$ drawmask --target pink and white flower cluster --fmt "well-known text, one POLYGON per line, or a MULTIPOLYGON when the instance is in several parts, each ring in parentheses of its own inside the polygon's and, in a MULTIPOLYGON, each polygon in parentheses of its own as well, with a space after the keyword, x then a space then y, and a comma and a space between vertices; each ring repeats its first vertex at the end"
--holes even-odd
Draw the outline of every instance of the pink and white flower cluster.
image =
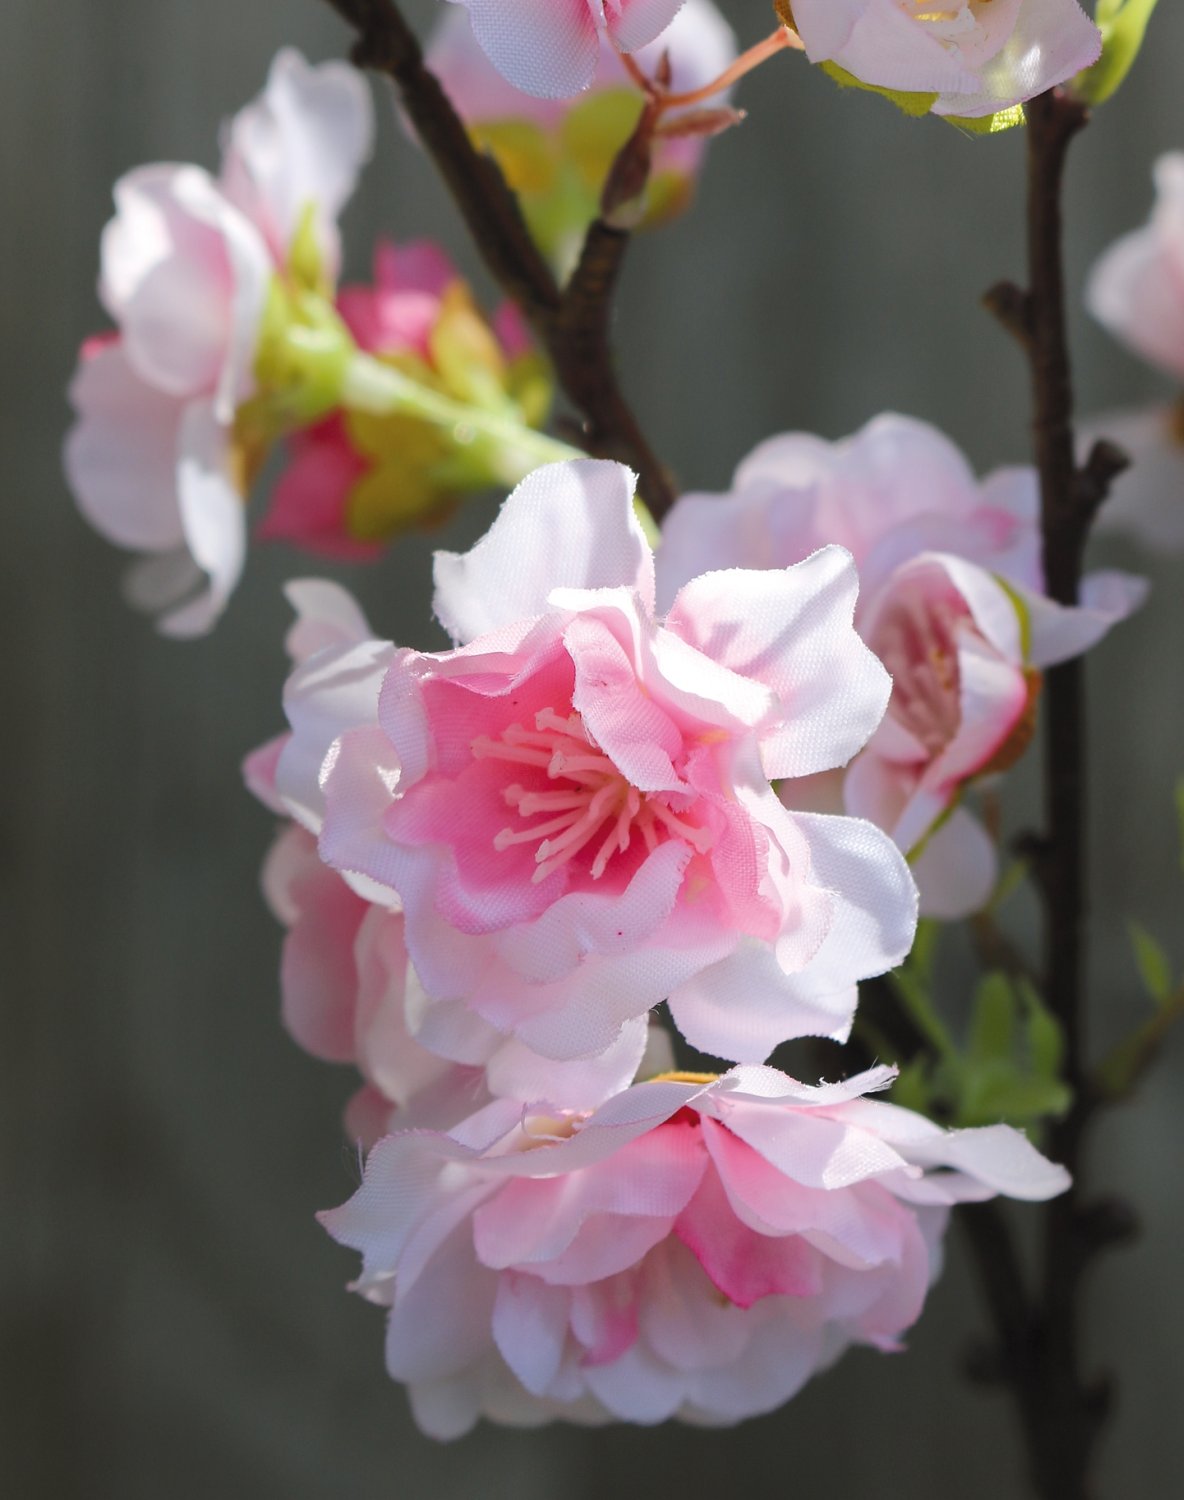
MULTIPOLYGON (((287 459, 257 533, 262 540, 284 540, 321 555, 354 562, 378 557, 392 537, 413 527, 438 523, 470 492, 488 488, 500 457, 489 441, 472 440, 460 451, 447 432, 403 414, 380 415, 339 409, 290 436, 287 459)), ((461 400, 472 396, 479 381, 531 425, 542 423, 549 407, 550 381, 515 304, 504 303, 489 325, 474 305, 468 287, 445 252, 432 242, 381 243, 375 255, 373 283, 342 287, 335 307, 357 348, 461 400)))
POLYGON ((719 1077, 674 1074, 635 1085, 590 1114, 495 1102, 450 1129, 398 1131, 373 1147, 360 1190, 343 1206, 320 1216, 332 1235, 364 1257, 355 1290, 389 1309, 387 1364, 392 1376, 407 1383, 416 1420, 433 1437, 456 1438, 482 1416, 527 1427, 559 1417, 584 1423, 685 1421, 721 1426, 774 1409, 854 1343, 892 1351, 918 1316, 940 1262, 940 1242, 950 1204, 1005 1194, 1033 1201, 1063 1192, 1068 1177, 1007 1126, 945 1132, 916 1114, 865 1097, 891 1080, 893 1070, 877 1069, 841 1084, 808 1087, 769 1067, 738 1067, 719 1077))
POLYGON ((242 571, 246 545, 244 494, 258 459, 250 430, 235 420, 256 390, 255 360, 273 278, 284 275, 297 237, 308 236, 323 274, 333 280, 340 260, 336 221, 370 152, 373 125, 369 94, 360 75, 343 63, 312 66, 289 48, 275 58, 264 92, 227 125, 218 177, 195 165, 154 164, 128 172, 115 186, 116 213, 103 234, 99 295, 119 331, 86 344, 70 393, 78 419, 67 443, 64 463, 81 512, 109 541, 147 555, 128 577, 132 601, 160 616, 161 630, 182 637, 205 632, 220 614, 242 571))
POLYGON ((1096 263, 1087 286, 1087 307, 1106 329, 1138 355, 1167 374, 1175 387, 1175 400, 1142 408, 1109 413, 1090 423, 1095 432, 1118 443, 1134 460, 1131 471, 1118 479, 1101 514, 1102 523, 1129 530, 1155 547, 1184 550, 1184 153, 1176 152, 1163 155, 1155 165, 1156 202, 1148 224, 1120 238, 1096 263))
POLYGON ((1143 600, 1144 581, 1113 571, 1088 576, 1079 608, 1065 609, 1045 597, 1041 562, 1036 474, 1029 468, 1001 469, 980 482, 958 449, 931 426, 888 414, 839 444, 798 432, 767 440, 740 465, 728 495, 684 495, 666 521, 657 560, 660 604, 705 567, 780 568, 799 563, 825 541, 847 546, 858 565, 861 587, 855 626, 893 678, 892 699, 880 727, 842 775, 805 787, 783 784, 782 796, 792 806, 838 805, 885 828, 912 860, 925 915, 956 918, 983 905, 996 881, 996 858, 991 840, 962 803, 966 786, 1012 764, 1031 739, 1041 669, 1085 651, 1143 600))
MULTIPOLYGON (((851 627, 858 583, 849 555, 833 546, 782 572, 712 572, 690 580, 662 617, 655 616, 653 558, 632 509, 634 477, 620 465, 584 460, 537 469, 508 499, 492 529, 468 555, 436 555, 437 614, 460 645, 447 653, 395 652, 382 683, 375 722, 339 723, 339 735, 319 771, 326 809, 319 847, 329 863, 396 891, 405 913, 408 949, 425 988, 460 1028, 476 1019, 558 1061, 598 1055, 662 999, 691 1043, 737 1061, 760 1061, 786 1037, 847 1034, 859 979, 893 965, 910 947, 915 916, 914 886, 892 842, 867 822, 788 812, 769 785, 844 764, 874 731, 890 694, 888 676, 851 627)), ((290 718, 321 715, 318 693, 291 683, 287 697, 290 718)))
POLYGON ((938 1263, 947 1207, 1000 1192, 1035 1199, 1061 1192, 1067 1178, 1008 1127, 947 1133, 917 1115, 864 1097, 892 1080, 890 1068, 811 1088, 759 1062, 786 1037, 848 1034, 858 980, 897 963, 911 945, 917 898, 904 859, 886 834, 861 819, 790 811, 770 783, 812 778, 851 759, 875 732, 891 693, 888 673, 856 633, 857 585, 851 554, 832 544, 785 568, 697 573, 657 614, 654 559, 633 509, 633 476, 619 464, 583 460, 541 468, 516 488, 486 536, 467 555, 437 554, 437 612, 459 645, 428 654, 378 641, 347 594, 327 583, 294 584, 286 733, 248 759, 248 783, 287 822, 268 860, 264 886, 286 930, 282 975, 286 1024, 311 1053, 357 1066, 363 1080, 346 1125, 369 1149, 362 1188, 323 1222, 364 1257, 358 1291, 391 1309, 386 1359, 428 1434, 452 1438, 483 1416, 527 1426, 551 1419, 734 1422, 777 1406, 854 1342, 892 1350, 919 1314, 938 1263), (691 1043, 741 1064, 721 1075, 678 1073, 648 1011, 661 1000, 691 1043))

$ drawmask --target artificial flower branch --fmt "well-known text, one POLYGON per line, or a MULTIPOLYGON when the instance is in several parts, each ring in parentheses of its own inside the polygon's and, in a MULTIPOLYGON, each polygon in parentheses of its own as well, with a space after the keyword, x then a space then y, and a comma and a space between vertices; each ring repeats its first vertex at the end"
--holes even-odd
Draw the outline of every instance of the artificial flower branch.
POLYGON ((650 446, 619 385, 610 349, 611 294, 629 238, 625 231, 597 221, 590 230, 580 260, 568 284, 561 288, 530 236, 515 197, 493 158, 478 151, 436 77, 426 68, 418 40, 393 0, 326 0, 359 34, 351 56, 356 65, 387 74, 399 88, 401 100, 424 146, 436 164, 487 267, 503 291, 517 302, 551 357, 561 388, 582 414, 581 443, 589 453, 622 459, 638 471, 641 493, 658 521, 674 501, 669 478, 650 446))
MULTIPOLYGON (((1116 1237, 1089 1233, 1081 1177, 1085 1130, 1096 1098, 1088 1080, 1084 1027, 1084 934, 1086 903, 1084 680, 1081 662, 1075 659, 1050 668, 1044 681, 1046 830, 1035 843, 1033 865, 1045 907, 1043 994, 1064 1036, 1064 1078, 1073 1092, 1073 1104, 1050 1132, 1051 1150, 1071 1171, 1074 1186, 1047 1212, 1040 1293, 1021 1339, 1000 1287, 1000 1265, 1018 1268, 1015 1256, 1001 1257, 997 1241, 1007 1228, 990 1215, 988 1245, 979 1244, 976 1261, 1005 1352, 1004 1376, 1018 1397, 1035 1483, 1047 1500, 1087 1500, 1091 1455, 1107 1410, 1106 1387, 1083 1376, 1079 1318, 1082 1277, 1096 1250, 1116 1237)), ((1058 87, 1028 102, 1028 288, 1002 283, 986 295, 987 306, 1020 341, 1029 360, 1034 402, 1033 437, 1040 482, 1043 560, 1049 596, 1067 606, 1078 600, 1086 541, 1097 509, 1126 460, 1111 444, 1099 444, 1079 468, 1074 447, 1072 386, 1065 313, 1061 195, 1069 144, 1089 120, 1086 106, 1058 87)), ((979 1215, 969 1227, 977 1236, 987 1218, 979 1215)))

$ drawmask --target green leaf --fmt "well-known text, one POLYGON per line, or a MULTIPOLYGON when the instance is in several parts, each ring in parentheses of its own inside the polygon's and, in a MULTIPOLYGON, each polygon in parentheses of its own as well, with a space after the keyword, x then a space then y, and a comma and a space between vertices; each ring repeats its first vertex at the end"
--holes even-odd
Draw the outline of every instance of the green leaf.
POLYGON ((1024 1006, 1024 1032, 1032 1071, 1036 1077, 1054 1081, 1059 1079, 1064 1053, 1064 1037, 1062 1027, 1029 980, 1021 977, 1018 983, 1019 994, 1024 1006))
POLYGON ((995 973, 985 977, 977 987, 968 1053, 968 1060, 972 1067, 998 1059, 1010 1059, 1014 1046, 1016 1011, 1015 996, 1010 982, 1006 975, 995 973))
POLYGON ((980 1076, 975 1089, 966 1093, 958 1123, 969 1126, 1003 1122, 1015 1125, 1033 1124, 1045 1118, 1063 1115, 1070 1106, 1072 1095, 1067 1086, 1058 1081, 1027 1076, 1002 1068, 980 1076))
POLYGON ((891 972, 889 979, 909 1018, 939 1056, 949 1061, 957 1068, 959 1062, 958 1052, 948 1031, 934 1009, 925 983, 909 965, 891 972))
POLYGON ((1150 18, 1158 0, 1098 0, 1095 19, 1102 36, 1102 52, 1097 62, 1077 75, 1072 84, 1073 92, 1085 102, 1094 105, 1102 103, 1111 97, 1123 83, 1141 50, 1150 18))
POLYGON ((1164 1006, 1171 1000, 1174 987, 1170 960, 1158 941, 1138 922, 1130 920, 1127 925, 1139 975, 1150 998, 1160 1007, 1164 1006))

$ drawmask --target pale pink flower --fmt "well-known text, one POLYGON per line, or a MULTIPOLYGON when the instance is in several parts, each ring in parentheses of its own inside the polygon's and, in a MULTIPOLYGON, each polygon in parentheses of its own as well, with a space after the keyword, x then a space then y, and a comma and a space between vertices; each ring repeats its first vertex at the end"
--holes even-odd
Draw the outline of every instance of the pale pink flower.
MULTIPOLYGON (((1156 201, 1149 224, 1120 238, 1096 263, 1087 285, 1086 300, 1090 311, 1116 338, 1169 375, 1177 389, 1184 388, 1184 152, 1164 154, 1155 164, 1156 201)), ((1179 401, 1173 404, 1111 413, 1090 420, 1090 434, 1115 440, 1133 459, 1132 469, 1118 478, 1100 517, 1101 525, 1131 532, 1153 546, 1176 551, 1184 549, 1184 422, 1179 401)))
POLYGON ((414 1417, 425 1432, 442 1440, 462 1435, 482 1416, 515 1426, 555 1419, 656 1423, 671 1418, 722 1426, 774 1409, 854 1343, 892 1351, 918 1316, 940 1264, 941 1240, 950 1205, 1005 1194, 1025 1200, 1044 1200, 1065 1190, 1069 1177, 1008 1126, 947 1132, 911 1111, 863 1097, 890 1081, 894 1070, 879 1068, 843 1083, 808 1087, 770 1068, 740 1067, 718 1078, 672 1075, 635 1085, 590 1114, 495 1103, 446 1132, 397 1132, 373 1147, 360 1189, 346 1204, 319 1217, 335 1239, 363 1253, 355 1291, 390 1309, 386 1349, 389 1374, 408 1385, 414 1417))
POLYGON ((867 85, 893 91, 936 95, 933 113, 965 117, 987 116, 1022 102, 1070 78, 1100 56, 1101 35, 1075 0, 959 0, 936 6, 929 0, 792 0, 794 24, 811 62, 833 64, 867 85))
POLYGON ((670 24, 684 0, 452 0, 466 6, 475 36, 496 69, 517 89, 542 98, 567 98, 579 93, 592 83, 599 62, 603 37, 622 52, 630 53, 651 43, 670 24))
POLYGON ((965 784, 1004 766, 1021 752, 1030 734, 1039 669, 1084 651, 1142 601, 1143 581, 1110 571, 1089 575, 1079 609, 1056 606, 1043 594, 1036 473, 1028 468, 1000 469, 980 482, 957 447, 928 424, 887 414, 837 445, 807 434, 789 434, 764 442, 740 465, 728 495, 685 495, 665 522, 658 560, 659 604, 704 567, 782 567, 795 564, 829 541, 851 551, 862 581, 855 626, 895 678, 888 716, 841 783, 783 786, 781 795, 796 808, 840 805, 885 827, 912 859, 925 915, 958 917, 984 904, 994 884, 997 860, 987 834, 958 801, 965 784))
MULTIPOLYGON (((467 12, 446 10, 429 43, 426 59, 480 148, 492 152, 518 198, 534 237, 564 274, 571 269, 589 223, 597 216, 603 186, 614 159, 634 130, 645 100, 606 32, 601 32, 598 62, 588 89, 576 99, 538 98, 512 86, 491 63, 474 36, 467 12)), ((708 86, 727 69, 736 58, 735 36, 711 0, 687 0, 658 39, 633 54, 638 67, 652 77, 663 53, 669 57, 671 92, 689 93, 708 86)), ((638 228, 662 222, 688 204, 708 142, 702 134, 662 134, 654 141, 651 169, 638 228)), ((667 122, 677 121, 680 112, 671 110, 667 122)), ((726 92, 711 103, 727 104, 726 92)))
MULTIPOLYGON (((769 779, 806 775, 847 761, 865 742, 883 714, 889 679, 851 627, 857 580, 848 554, 831 547, 780 573, 716 572, 689 581, 662 621, 654 617, 653 560, 632 508, 633 476, 620 465, 582 460, 540 468, 514 491, 488 535, 467 555, 436 554, 437 613, 460 647, 442 653, 397 652, 387 670, 375 723, 347 726, 324 762, 319 780, 327 802, 320 851, 331 864, 389 886, 403 901, 410 954, 428 994, 552 1058, 592 1057, 612 1045, 622 1027, 667 997, 679 1028, 695 1045, 722 1057, 760 1060, 783 1038, 806 1034, 847 1035, 859 979, 892 966, 911 945, 916 892, 892 843, 863 821, 790 813, 777 801, 769 779)), ((291 721, 301 721, 305 691, 294 677, 285 696, 291 721)))
POLYGON ((96 528, 117 544, 149 555, 128 584, 134 602, 160 615, 161 630, 182 637, 209 630, 238 580, 245 554, 245 492, 258 457, 248 435, 236 430, 235 414, 255 390, 254 361, 269 285, 279 273, 307 209, 323 267, 331 276, 339 259, 334 220, 370 147, 370 98, 355 71, 335 62, 313 69, 292 49, 275 58, 264 94, 228 125, 220 179, 197 166, 161 164, 137 168, 115 186, 116 214, 103 233, 100 295, 119 332, 115 339, 85 346, 70 393, 78 418, 65 447, 65 466, 81 510, 96 528))
POLYGON ((286 643, 295 667, 287 702, 293 729, 250 754, 243 767, 247 785, 264 804, 285 819, 263 869, 263 889, 272 911, 287 930, 281 960, 282 1016, 293 1039, 315 1057, 357 1065, 365 1084, 347 1111, 347 1128, 367 1145, 387 1128, 397 1108, 400 1124, 433 1120, 460 1103, 459 1118, 491 1095, 539 1098, 554 1089, 578 1107, 591 1107, 630 1083, 647 1048, 647 1027, 641 1018, 624 1026, 614 1045, 598 1058, 565 1063, 544 1060, 463 1008, 431 1003, 408 960, 401 906, 394 893, 361 875, 342 875, 321 862, 315 845, 324 807, 317 774, 340 721, 377 721, 379 689, 393 648, 373 639, 364 616, 344 589, 322 580, 300 580, 286 587, 297 616, 286 643))

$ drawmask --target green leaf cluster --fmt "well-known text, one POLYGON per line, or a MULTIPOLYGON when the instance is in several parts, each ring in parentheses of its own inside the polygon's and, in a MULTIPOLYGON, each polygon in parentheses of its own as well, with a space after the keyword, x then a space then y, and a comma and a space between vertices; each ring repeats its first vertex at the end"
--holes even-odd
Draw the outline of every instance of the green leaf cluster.
POLYGON ((969 1036, 960 1047, 938 1014, 932 998, 932 965, 937 924, 922 923, 919 940, 907 964, 891 975, 893 987, 910 1020, 926 1041, 928 1049, 903 1067, 892 1094, 895 1102, 963 1128, 1001 1122, 1027 1128, 1064 1114, 1071 1104, 1071 1092, 1060 1077, 1064 1049, 1061 1028, 1028 978, 996 972, 986 975, 976 989, 969 1036))

